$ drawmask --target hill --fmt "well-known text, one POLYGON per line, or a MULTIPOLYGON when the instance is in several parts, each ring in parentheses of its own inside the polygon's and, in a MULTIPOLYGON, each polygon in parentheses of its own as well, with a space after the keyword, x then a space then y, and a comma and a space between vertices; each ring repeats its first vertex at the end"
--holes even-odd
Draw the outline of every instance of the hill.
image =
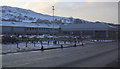
MULTIPOLYGON (((1 9, 0 11, 2 11, 2 17, 2 21, 8 21, 23 22, 38 23, 53 23, 53 16, 43 14, 32 11, 33 10, 24 9, 16 7, 5 6, 0 6, 1 7, 2 7, 2 10, 1 9)), ((59 23, 57 24, 61 23, 59 24, 66 23, 89 23, 89 21, 87 21, 80 19, 69 17, 70 18, 66 17, 62 17, 56 16, 54 18, 54 23, 59 23)))

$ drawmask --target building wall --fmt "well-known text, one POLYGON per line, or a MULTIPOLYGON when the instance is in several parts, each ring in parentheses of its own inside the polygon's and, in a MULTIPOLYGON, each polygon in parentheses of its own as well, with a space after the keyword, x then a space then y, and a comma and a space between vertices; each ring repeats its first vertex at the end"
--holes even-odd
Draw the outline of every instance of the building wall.
POLYGON ((2 27, 2 33, 5 34, 11 34, 12 30, 11 32, 12 28, 13 27, 2 27))
POLYGON ((55 33, 56 35, 59 31, 59 29, 46 28, 42 28, 28 27, 14 27, 6 26, 2 26, 2 33, 5 34, 25 34, 32 35, 45 34, 51 34, 55 33))
POLYGON ((85 37, 89 38, 100 39, 116 39, 117 35, 115 34, 118 32, 114 31, 108 31, 104 30, 106 31, 92 30, 94 31, 63 31, 62 34, 64 35, 77 36, 84 37, 87 38, 85 37))
POLYGON ((18 34, 24 34, 25 33, 25 29, 22 27, 13 27, 13 32, 11 33, 18 34))

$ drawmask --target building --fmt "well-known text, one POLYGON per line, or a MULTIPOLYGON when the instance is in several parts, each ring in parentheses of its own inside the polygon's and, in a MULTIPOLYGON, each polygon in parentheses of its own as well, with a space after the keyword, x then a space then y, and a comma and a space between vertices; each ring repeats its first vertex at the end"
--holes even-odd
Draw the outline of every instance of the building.
POLYGON ((100 39, 104 38, 107 38, 112 39, 116 38, 117 32, 117 27, 115 26, 110 25, 102 23, 82 23, 80 24, 73 24, 65 25, 61 25, 61 30, 63 34, 70 35, 79 36, 83 37, 96 38, 102 38, 100 39))
POLYGON ((2 34, 9 34, 13 35, 11 34, 18 35, 38 35, 45 34, 49 34, 54 35, 52 34, 58 35, 62 35, 75 36, 79 36, 87 38, 104 39, 116 39, 117 37, 117 27, 115 26, 102 23, 91 23, 93 22, 89 23, 73 24, 60 25, 56 24, 52 24, 38 23, 29 23, 17 22, 3 21, 0 25, 0 26, 2 29, 2 34))
POLYGON ((55 25, 51 24, 46 24, 42 23, 44 24, 36 23, 30 23, 16 22, 12 22, 8 21, 7 23, 7 21, 3 21, 1 25, 0 23, 0 26, 2 30, 2 34, 8 34, 21 35, 33 35, 46 34, 54 34, 52 33, 57 34, 59 31, 59 26, 54 24, 55 25))

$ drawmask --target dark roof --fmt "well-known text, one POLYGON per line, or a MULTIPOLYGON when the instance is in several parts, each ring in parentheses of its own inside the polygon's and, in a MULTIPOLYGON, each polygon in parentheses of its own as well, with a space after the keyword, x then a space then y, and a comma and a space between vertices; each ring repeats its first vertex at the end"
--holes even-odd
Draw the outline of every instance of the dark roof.
POLYGON ((116 26, 108 25, 109 24, 97 23, 84 23, 80 24, 71 24, 65 25, 61 25, 61 29, 64 31, 87 31, 98 30, 102 31, 103 30, 116 30, 118 28, 116 26))

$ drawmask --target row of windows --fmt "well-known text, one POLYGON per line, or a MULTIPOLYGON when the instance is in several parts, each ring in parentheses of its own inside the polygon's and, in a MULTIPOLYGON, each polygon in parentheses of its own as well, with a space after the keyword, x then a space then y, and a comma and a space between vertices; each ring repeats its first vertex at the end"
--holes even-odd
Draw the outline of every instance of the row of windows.
MULTIPOLYGON (((30 31, 35 30, 41 30, 43 31, 48 30, 46 31, 54 30, 52 29, 54 28, 40 28, 28 27, 24 28, 26 27, 16 27, 18 28, 14 27, 10 27, 10 29, 15 30, 24 30, 22 29, 27 30, 32 30, 30 31)), ((59 29, 54 29, 55 30, 57 31, 59 29)), ((9 28, 8 26, 7 28, 9 28)))
MULTIPOLYGON (((51 28, 34 28, 28 27, 30 28, 26 28, 26 30, 54 30, 51 28)), ((58 29, 53 29, 56 30, 58 29)))

